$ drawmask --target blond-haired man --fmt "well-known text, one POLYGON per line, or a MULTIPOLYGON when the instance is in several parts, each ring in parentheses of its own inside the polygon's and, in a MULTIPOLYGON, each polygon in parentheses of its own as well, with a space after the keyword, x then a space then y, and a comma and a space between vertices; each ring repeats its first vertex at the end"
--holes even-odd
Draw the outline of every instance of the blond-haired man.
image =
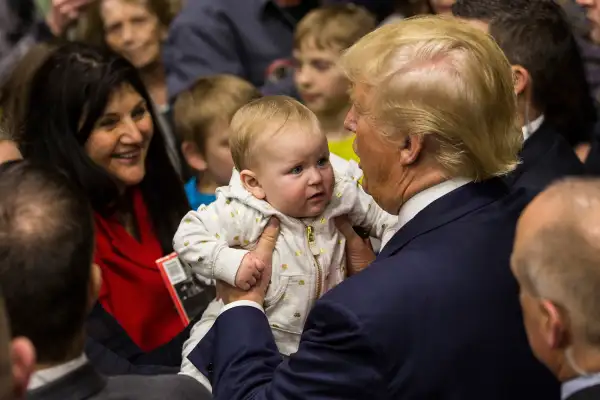
POLYGON ((520 285, 520 295, 528 337, 532 348, 537 357, 544 362, 563 384, 562 395, 563 400, 594 400, 600 398, 600 311, 598 297, 600 289, 600 233, 597 228, 600 224, 600 179, 569 178, 553 185, 535 199, 526 209, 519 221, 512 259, 512 270, 520 285))
MULTIPOLYGON (((530 198, 522 192, 510 194, 499 177, 515 169, 522 136, 516 124, 516 106, 509 63, 491 38, 469 25, 441 17, 425 17, 387 25, 362 38, 343 57, 342 64, 353 86, 353 105, 346 119, 347 129, 356 132, 355 146, 364 172, 363 185, 385 211, 398 215, 398 231, 371 264, 318 299, 306 321, 298 351, 285 361, 279 356, 263 308, 265 290, 270 280, 268 267, 257 287, 245 292, 223 284, 217 289, 226 305, 204 340, 190 354, 191 361, 209 377, 216 397, 230 399, 372 399, 505 400, 558 399, 558 386, 552 376, 531 354, 521 319, 516 283, 510 272, 509 260, 517 217, 530 198)), ((346 238, 352 272, 364 266, 363 260, 373 260, 364 243, 343 220, 337 225, 346 238)))

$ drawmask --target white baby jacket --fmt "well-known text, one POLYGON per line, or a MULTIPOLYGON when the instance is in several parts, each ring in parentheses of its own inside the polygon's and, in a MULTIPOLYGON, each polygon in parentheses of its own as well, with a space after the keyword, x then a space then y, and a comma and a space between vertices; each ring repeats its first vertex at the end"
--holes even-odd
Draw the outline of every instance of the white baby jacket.
POLYGON ((397 218, 382 210, 357 182, 362 172, 353 161, 343 174, 335 172, 335 184, 332 199, 322 215, 315 218, 298 219, 283 215, 267 203, 252 196, 242 185, 238 171, 234 171, 229 186, 217 189, 217 201, 207 206, 202 206, 196 211, 190 211, 183 219, 174 237, 174 248, 182 260, 190 265, 194 272, 208 279, 220 279, 234 286, 236 273, 244 255, 253 248, 271 216, 276 216, 280 222, 280 234, 276 243, 272 264, 272 276, 265 300, 265 310, 280 352, 287 355, 297 351, 300 337, 307 315, 314 303, 322 294, 342 281, 346 275, 344 247, 344 238, 335 226, 333 218, 347 214, 354 226, 360 226, 368 230, 373 237, 381 238, 384 244, 393 234, 397 218))

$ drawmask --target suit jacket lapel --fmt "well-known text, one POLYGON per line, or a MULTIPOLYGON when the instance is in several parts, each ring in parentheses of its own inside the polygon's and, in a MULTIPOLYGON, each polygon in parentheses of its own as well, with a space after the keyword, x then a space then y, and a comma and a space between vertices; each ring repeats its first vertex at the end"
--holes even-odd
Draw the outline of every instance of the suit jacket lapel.
POLYGON ((420 212, 410 221, 399 230, 385 246, 377 258, 384 259, 394 255, 413 239, 423 234, 433 230, 500 199, 508 193, 508 186, 499 178, 493 178, 484 182, 478 183, 470 183, 455 190, 436 200, 420 212))
POLYGON ((55 381, 27 393, 27 399, 36 400, 58 400, 71 399, 76 400, 89 398, 103 390, 107 384, 107 380, 97 372, 91 364, 86 364, 69 374, 55 381))

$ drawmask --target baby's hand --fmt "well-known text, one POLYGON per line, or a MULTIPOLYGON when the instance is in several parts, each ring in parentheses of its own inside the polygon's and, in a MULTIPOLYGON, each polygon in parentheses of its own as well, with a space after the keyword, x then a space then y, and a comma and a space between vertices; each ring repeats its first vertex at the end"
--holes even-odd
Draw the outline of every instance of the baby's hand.
POLYGON ((260 278, 265 267, 264 263, 255 255, 251 251, 244 256, 236 274, 235 281, 235 286, 244 290, 248 290, 254 286, 260 278))

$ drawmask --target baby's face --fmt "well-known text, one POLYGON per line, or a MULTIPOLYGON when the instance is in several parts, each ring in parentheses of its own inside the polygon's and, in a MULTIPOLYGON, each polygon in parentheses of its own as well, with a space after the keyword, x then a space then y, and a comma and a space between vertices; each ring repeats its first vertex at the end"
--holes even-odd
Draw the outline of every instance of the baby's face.
POLYGON ((265 200, 276 209, 286 215, 297 218, 315 217, 323 213, 331 199, 334 183, 334 176, 333 169, 329 161, 329 152, 326 137, 322 132, 312 132, 301 126, 291 126, 267 139, 256 153, 259 158, 256 172, 258 180, 264 191, 266 196, 265 200))

